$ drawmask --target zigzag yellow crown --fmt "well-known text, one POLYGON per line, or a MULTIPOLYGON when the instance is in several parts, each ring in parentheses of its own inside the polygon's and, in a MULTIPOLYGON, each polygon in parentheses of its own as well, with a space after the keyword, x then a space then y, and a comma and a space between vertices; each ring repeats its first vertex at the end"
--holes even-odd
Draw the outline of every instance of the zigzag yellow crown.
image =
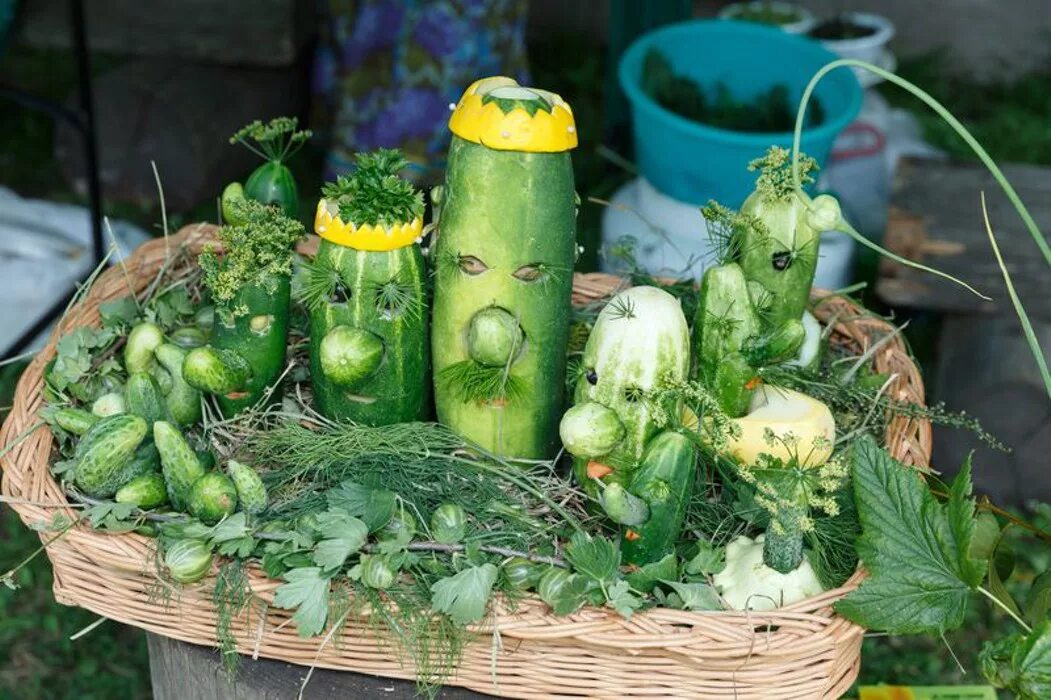
POLYGON ((423 237, 423 220, 418 217, 410 222, 403 222, 388 228, 378 225, 369 224, 357 226, 353 223, 346 223, 339 217, 338 206, 322 198, 318 203, 315 219, 315 232, 322 238, 339 245, 362 251, 391 251, 414 244, 423 237))
POLYGON ((561 152, 571 150, 578 145, 575 121, 571 108, 559 95, 545 90, 520 86, 511 78, 499 76, 481 79, 469 86, 453 110, 449 123, 452 132, 463 139, 494 149, 533 152, 561 152), (496 99, 506 94, 505 104, 536 102, 536 108, 533 114, 523 106, 515 105, 506 112, 496 99))

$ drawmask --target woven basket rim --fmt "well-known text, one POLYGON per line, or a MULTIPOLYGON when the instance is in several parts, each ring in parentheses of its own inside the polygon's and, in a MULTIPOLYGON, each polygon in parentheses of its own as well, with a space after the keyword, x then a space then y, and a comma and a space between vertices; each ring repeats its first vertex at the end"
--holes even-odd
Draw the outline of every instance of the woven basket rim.
MULTIPOLYGON (((497 600, 493 614, 477 631, 500 630, 501 635, 527 645, 570 637, 577 646, 636 654, 651 646, 695 658, 697 641, 675 633, 680 627, 697 626, 733 641, 737 627, 755 630, 758 624, 790 630, 810 625, 849 644, 860 643, 861 628, 835 614, 831 605, 859 585, 865 574, 860 568, 843 586, 789 606, 762 613, 729 611, 699 612, 654 608, 635 613, 628 624, 612 610, 586 607, 572 616, 555 618, 538 599, 528 598, 511 607, 497 600)), ((60 512, 74 514, 49 468, 53 442, 50 430, 41 427, 26 435, 24 431, 39 421, 45 365, 54 357, 57 339, 77 326, 99 324, 98 303, 127 294, 129 282, 143 286, 169 248, 195 254, 214 237, 214 225, 189 225, 167 239, 149 241, 133 253, 124 263, 103 273, 85 297, 54 330, 43 350, 33 359, 18 382, 12 410, 0 430, 2 492, 27 526, 60 512)), ((119 601, 142 596, 141 587, 122 581, 146 578, 156 546, 154 539, 131 533, 113 535, 78 526, 46 550, 55 568, 55 595, 62 603, 82 605, 114 619, 187 641, 215 646, 215 629, 187 629, 143 610, 129 611, 119 601), (112 585, 120 574, 123 588, 98 599, 90 589, 93 578, 112 585)), ((832 323, 837 340, 863 350, 890 331, 891 326, 841 297, 814 289, 815 315, 824 323, 832 323)), ((923 381, 900 336, 884 339, 872 358, 877 371, 895 375, 889 390, 892 398, 924 404, 923 381)), ((927 420, 894 415, 887 429, 886 443, 893 457, 904 463, 925 468, 929 462, 932 428, 927 420)), ((623 279, 601 273, 574 273, 574 305, 598 302, 627 285, 623 279)), ((366 661, 353 664, 319 650, 312 662, 327 668, 373 671, 366 661)), ((493 687, 478 680, 473 661, 458 668, 452 683, 491 692, 493 687)), ((278 583, 266 578, 254 562, 249 569, 253 592, 263 600, 269 598, 278 583)), ((273 649, 263 643, 256 653, 298 663, 311 662, 278 643, 273 649)), ((845 689, 856 672, 857 660, 837 661, 839 677, 834 687, 845 689)), ((193 605, 211 605, 205 598, 182 599, 172 615, 179 619, 194 612, 193 605)), ((384 665, 379 675, 412 677, 384 665)), ((270 609, 266 619, 287 619, 283 611, 270 609)), ((797 629, 792 638, 800 644, 797 629)), ((527 692, 516 697, 535 697, 527 692)))

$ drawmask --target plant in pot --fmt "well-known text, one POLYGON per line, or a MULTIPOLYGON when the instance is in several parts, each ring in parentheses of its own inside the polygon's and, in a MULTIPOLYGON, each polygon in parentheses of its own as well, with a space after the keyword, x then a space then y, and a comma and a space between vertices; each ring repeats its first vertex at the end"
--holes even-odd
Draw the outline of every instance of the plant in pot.
POLYGON ((818 40, 829 50, 844 58, 860 60, 880 65, 883 61, 887 51, 887 46, 895 34, 894 24, 884 16, 868 13, 843 12, 815 24, 807 30, 808 36, 818 40))
POLYGON ((727 5, 719 13, 719 18, 724 19, 753 22, 775 26, 788 33, 795 34, 806 34, 815 24, 815 18, 810 11, 794 3, 775 0, 755 0, 748 2, 738 2, 727 5))

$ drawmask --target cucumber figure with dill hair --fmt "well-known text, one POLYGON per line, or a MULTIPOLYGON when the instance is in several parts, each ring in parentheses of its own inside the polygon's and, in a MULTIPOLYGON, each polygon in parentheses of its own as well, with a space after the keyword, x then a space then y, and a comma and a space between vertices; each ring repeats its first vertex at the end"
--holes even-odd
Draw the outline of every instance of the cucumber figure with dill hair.
MULTIPOLYGON (((277 207, 243 199, 232 203, 238 224, 222 226, 218 234, 222 252, 209 248, 202 253, 199 260, 216 311, 211 345, 190 350, 183 363, 183 378, 193 387, 214 394, 224 415, 230 416, 258 403, 266 391, 277 383, 285 367, 290 299, 290 284, 294 246, 306 233, 300 223, 281 214, 277 207)), ((271 398, 278 397, 275 388, 271 398)))
POLYGON ((299 130, 297 118, 278 117, 265 123, 256 120, 243 127, 230 138, 230 143, 242 145, 266 161, 254 170, 243 185, 239 182, 231 182, 223 191, 221 201, 224 220, 229 223, 240 223, 235 206, 231 206, 237 201, 246 198, 265 204, 275 204, 288 217, 297 219, 299 212, 299 201, 298 190, 293 176, 286 163, 312 135, 311 130, 299 130))
POLYGON ((552 457, 557 448, 557 427, 562 404, 570 314, 577 200, 569 151, 578 144, 572 110, 559 96, 543 90, 522 87, 509 78, 497 77, 479 80, 466 90, 449 119, 452 137, 444 186, 433 191, 438 230, 434 253, 435 278, 432 343, 434 359, 436 407, 440 421, 486 449, 506 457, 535 459, 552 457))
POLYGON ((302 298, 310 313, 310 361, 315 404, 325 417, 371 425, 384 425, 427 418, 430 377, 424 262, 419 244, 423 233, 423 195, 398 175, 408 164, 399 151, 382 149, 373 153, 357 154, 355 172, 325 185, 316 211, 315 230, 322 239, 317 255, 306 267, 302 298))

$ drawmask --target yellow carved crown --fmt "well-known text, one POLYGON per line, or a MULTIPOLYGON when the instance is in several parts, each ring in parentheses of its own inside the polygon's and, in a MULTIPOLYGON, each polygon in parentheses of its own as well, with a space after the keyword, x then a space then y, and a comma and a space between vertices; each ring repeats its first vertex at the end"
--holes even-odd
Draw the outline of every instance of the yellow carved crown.
POLYGON ((423 234, 423 220, 418 217, 410 222, 404 222, 388 227, 368 224, 357 227, 354 223, 346 223, 339 217, 338 206, 322 198, 318 203, 315 219, 315 231, 320 237, 342 246, 365 251, 390 251, 411 245, 421 239, 423 234))
POLYGON ((453 110, 449 123, 452 132, 463 139, 494 149, 533 152, 559 152, 571 150, 578 145, 575 121, 571 108, 559 95, 545 90, 520 86, 513 79, 501 76, 481 79, 469 86, 453 110))

